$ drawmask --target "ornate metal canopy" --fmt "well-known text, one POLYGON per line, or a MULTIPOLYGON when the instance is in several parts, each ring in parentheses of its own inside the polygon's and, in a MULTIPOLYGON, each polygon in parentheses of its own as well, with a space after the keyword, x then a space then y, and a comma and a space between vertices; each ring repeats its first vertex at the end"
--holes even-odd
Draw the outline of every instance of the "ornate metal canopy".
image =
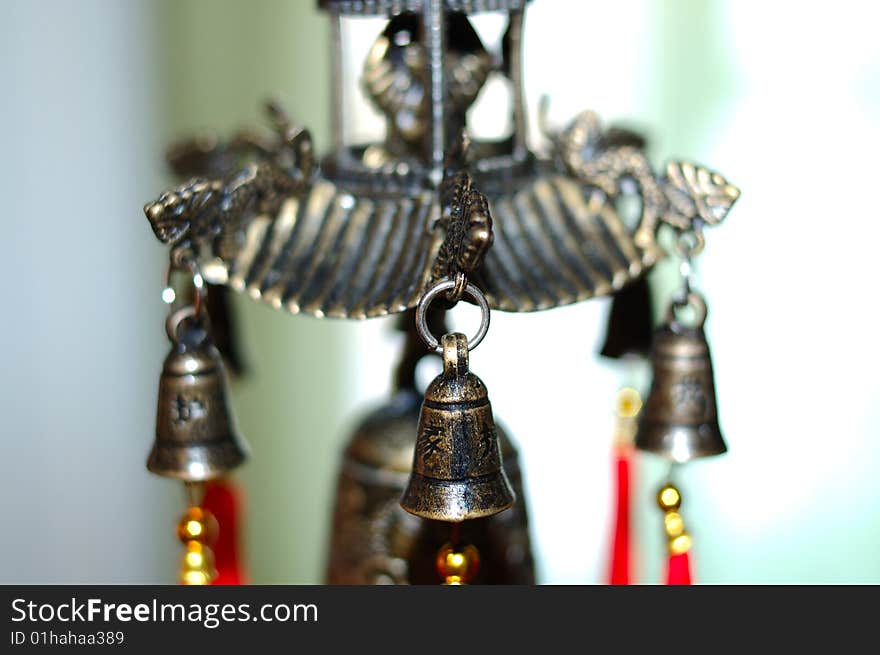
MULTIPOLYGON (((184 182, 144 207, 156 236, 170 247, 175 261, 194 260, 208 282, 231 287, 279 309, 321 317, 366 318, 412 309, 429 286, 443 278, 470 280, 482 289, 493 309, 519 312, 544 310, 612 293, 644 274, 663 255, 656 238, 662 224, 682 233, 721 222, 740 193, 719 174, 696 164, 673 160, 659 173, 652 170, 637 134, 603 127, 593 112, 582 112, 562 131, 549 135, 553 145, 550 157, 538 158, 527 147, 520 65, 523 0, 323 0, 318 4, 334 14, 337 59, 342 48, 339 15, 385 14, 390 20, 366 57, 361 88, 386 120, 386 136, 380 143, 343 144, 344 102, 335 102, 335 146, 322 158, 316 157, 309 131, 293 124, 276 104, 269 104, 270 134, 240 133, 227 142, 193 139, 171 148, 169 162, 184 182), (469 138, 466 113, 492 72, 505 75, 512 85, 512 134, 498 141, 469 138), (500 53, 487 52, 466 14, 488 10, 507 12, 508 22, 500 53), (619 201, 626 196, 637 199, 640 210, 635 220, 624 220, 619 201)), ((337 61, 335 86, 341 86, 341 66, 337 61)))
MULTIPOLYGON (((144 207, 156 236, 170 248, 171 269, 186 270, 194 294, 175 307, 174 288, 166 289, 172 305, 166 327, 172 346, 161 375, 155 446, 147 467, 155 473, 185 481, 191 505, 177 531, 187 550, 180 580, 199 584, 226 579, 214 564, 212 515, 203 509, 205 484, 240 465, 247 452, 231 417, 220 351, 214 347, 215 330, 203 282, 224 285, 280 309, 315 316, 359 319, 403 312, 407 335, 390 406, 370 416, 351 440, 340 478, 329 579, 341 583, 442 581, 450 585, 477 582, 481 549, 489 562, 481 581, 529 582, 534 580, 521 482, 512 446, 499 436, 485 384, 469 370, 469 353, 487 333, 491 308, 515 313, 545 310, 620 291, 644 275, 664 254, 657 240, 661 227, 678 232, 684 288, 669 307, 666 328, 654 335, 654 382, 634 445, 681 462, 727 450, 718 425, 711 360, 702 324, 707 312, 701 296, 690 287, 690 258, 702 249, 703 227, 722 222, 740 193, 719 174, 687 161, 671 161, 659 172, 652 169, 638 134, 603 126, 594 112, 581 112, 563 130, 548 132, 549 154, 537 154, 528 148, 521 68, 524 0, 322 0, 318 5, 331 13, 334 43, 334 141, 327 154, 317 157, 309 131, 293 123, 276 103, 268 103, 269 132, 241 132, 229 140, 191 139, 173 146, 167 159, 183 182, 144 207), (365 143, 346 143, 347 105, 343 91, 342 16, 385 15, 388 22, 365 55, 360 89, 385 120, 384 138, 365 143), (479 138, 469 130, 468 113, 492 74, 510 82, 509 133, 496 139, 479 138), (451 303, 468 297, 481 307, 481 326, 473 338, 446 330, 439 309, 428 310, 441 293, 451 303), (471 12, 501 11, 508 20, 496 53, 487 48, 470 20, 471 12), (422 394, 414 383, 417 362, 433 351, 442 355, 443 371, 422 394), (700 310, 699 325, 685 330, 675 312, 688 304, 700 310), (404 490, 400 461, 408 456, 413 464, 404 490), (438 341, 431 332, 439 326, 447 333, 438 341), (516 475, 509 480, 503 459, 516 475)), ((680 494, 670 483, 660 494, 675 491, 674 501, 662 503, 671 555, 685 558, 691 543, 679 514, 680 494)), ((639 409, 632 403, 618 415, 631 423, 639 409)))

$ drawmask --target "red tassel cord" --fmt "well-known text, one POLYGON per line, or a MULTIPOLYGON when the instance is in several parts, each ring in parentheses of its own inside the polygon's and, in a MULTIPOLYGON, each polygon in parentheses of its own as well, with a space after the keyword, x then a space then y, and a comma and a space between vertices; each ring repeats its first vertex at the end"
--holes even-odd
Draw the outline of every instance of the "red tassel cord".
POLYGON ((692 585, 690 566, 689 554, 686 550, 685 552, 676 554, 670 554, 668 564, 666 582, 667 585, 692 585))
POLYGON ((241 504, 240 493, 235 484, 229 479, 220 479, 208 483, 203 501, 201 506, 213 514, 219 526, 218 538, 213 546, 217 576, 211 584, 218 585, 236 585, 247 584, 240 559, 239 534, 241 527, 241 504))
POLYGON ((609 585, 629 585, 631 573, 631 544, 630 533, 631 529, 630 504, 631 464, 632 447, 625 444, 615 446, 615 469, 616 499, 614 525, 609 578, 609 585))
POLYGON ((616 397, 615 411, 617 416, 614 444, 614 479, 616 488, 615 499, 613 532, 607 584, 616 585, 630 585, 632 580, 631 564, 632 556, 631 533, 631 513, 630 509, 633 468, 633 440, 636 428, 636 417, 642 405, 641 397, 635 389, 625 387, 619 391, 616 397))

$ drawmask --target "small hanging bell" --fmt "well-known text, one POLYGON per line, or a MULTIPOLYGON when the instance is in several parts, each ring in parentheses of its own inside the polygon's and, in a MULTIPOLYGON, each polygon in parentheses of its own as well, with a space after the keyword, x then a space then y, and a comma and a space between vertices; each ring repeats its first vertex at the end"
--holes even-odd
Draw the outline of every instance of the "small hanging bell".
MULTIPOLYGON (((414 389, 403 388, 395 392, 390 401, 368 414, 355 430, 346 446, 339 473, 328 553, 326 580, 328 584, 364 585, 377 584, 437 584, 437 574, 434 557, 440 547, 449 540, 449 524, 422 520, 404 511, 400 506, 400 497, 406 486, 412 465, 422 396, 414 389)), ((501 424, 495 424, 505 469, 516 497, 514 507, 500 514, 468 522, 461 529, 462 541, 473 545, 484 555, 475 584, 534 584, 535 578, 529 534, 526 499, 517 451, 501 424)))
POLYGON ((247 455, 246 447, 238 434, 228 401, 227 381, 221 357, 206 331, 195 319, 193 308, 187 307, 169 317, 167 328, 173 346, 164 363, 159 385, 155 442, 147 462, 147 468, 154 474, 194 482, 208 480, 222 476, 243 463, 247 455))
POLYGON ((641 417, 634 445, 639 449, 655 453, 681 463, 697 458, 721 454, 727 450, 718 422, 713 372, 708 343, 703 328, 707 313, 705 302, 698 294, 692 292, 687 297, 687 303, 693 305, 697 313, 696 324, 693 328, 683 325, 674 316, 675 303, 670 306, 665 325, 655 331, 651 356, 653 380, 641 417))
MULTIPOLYGON (((437 584, 436 554, 450 538, 449 524, 423 520, 404 511, 400 506, 401 495, 406 487, 411 469, 423 396, 418 389, 416 371, 420 362, 436 354, 427 350, 418 333, 414 319, 415 309, 401 315, 397 328, 405 332, 404 346, 393 378, 393 393, 388 401, 365 416, 347 442, 340 466, 328 553, 326 580, 327 584, 437 584)), ((514 507, 500 514, 472 521, 460 526, 461 541, 474 546, 483 556, 479 570, 473 569, 472 584, 534 584, 535 578, 528 528, 528 514, 517 450, 499 422, 495 424, 506 473, 516 495, 514 507)), ((444 313, 428 312, 427 321, 432 333, 446 333, 444 313)))
POLYGON ((450 333, 442 338, 443 371, 427 388, 421 409, 412 471, 400 504, 407 512, 423 518, 449 522, 458 522, 496 514, 510 507, 516 498, 503 468, 496 430, 486 388, 482 381, 468 370, 468 346, 466 337, 459 333, 450 333))

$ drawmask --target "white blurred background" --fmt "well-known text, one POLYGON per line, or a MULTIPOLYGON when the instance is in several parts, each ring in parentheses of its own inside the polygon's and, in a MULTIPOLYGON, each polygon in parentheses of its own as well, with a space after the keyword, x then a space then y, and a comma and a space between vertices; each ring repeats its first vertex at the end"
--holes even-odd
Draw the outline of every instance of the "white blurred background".
MULTIPOLYGON (((534 145, 541 146, 535 119, 538 97, 550 95, 550 123, 560 126, 585 107, 647 133, 653 163, 681 156, 715 167, 744 192, 727 222, 709 231, 697 279, 711 306, 707 328, 713 351, 721 421, 730 454, 688 466, 682 474, 685 519, 694 536, 695 578, 706 583, 880 582, 880 387, 876 339, 877 155, 880 150, 880 44, 873 34, 880 12, 874 3, 744 3, 727 0, 536 0, 526 16, 526 85, 534 145)), ((4 156, 0 165, 5 303, 0 339, 6 354, 0 385, 0 582, 171 582, 179 559, 172 528, 184 504, 176 484, 148 476, 143 464, 152 439, 156 386, 165 348, 161 288, 165 250, 154 239, 140 208, 171 182, 162 165, 162 150, 171 139, 205 127, 228 133, 244 124, 261 125, 260 101, 278 93, 296 119, 311 127, 320 150, 329 146, 329 25, 313 2, 220 0, 136 1, 0 0, 0 123, 4 156)), ((246 556, 254 583, 321 583, 337 462, 347 432, 364 412, 385 398, 398 339, 387 319, 355 323, 282 315, 244 298, 235 303, 252 375, 234 385, 235 405, 254 457, 240 475, 248 497, 246 556)), ((533 315, 493 314, 489 336, 472 357, 472 368, 487 382, 494 409, 518 442, 525 473, 540 583, 602 583, 609 546, 612 401, 627 371, 597 356, 610 302, 604 299, 533 315), (544 357, 529 363, 508 355, 523 337, 541 341, 544 357)), ((661 520, 651 498, 666 468, 646 455, 638 460, 637 501, 638 581, 658 582, 662 557, 661 520)), ((353 71, 381 26, 365 22, 346 31, 353 71)), ((659 312, 677 271, 665 263, 653 272, 659 312)), ((354 105, 349 137, 368 132, 375 123, 365 105, 354 105)), ((455 311, 454 323, 467 332, 475 317, 464 309, 455 311)), ((492 117, 493 99, 487 96, 480 111, 492 117)))

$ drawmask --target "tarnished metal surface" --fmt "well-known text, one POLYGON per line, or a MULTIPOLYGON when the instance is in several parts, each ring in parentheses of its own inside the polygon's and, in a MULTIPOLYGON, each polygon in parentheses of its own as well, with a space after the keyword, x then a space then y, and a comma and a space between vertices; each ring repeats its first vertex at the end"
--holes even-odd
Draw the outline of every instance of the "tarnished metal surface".
POLYGON ((160 195, 158 199, 145 205, 144 211, 157 238, 175 251, 189 251, 196 255, 209 250, 226 259, 233 259, 238 253, 243 232, 255 216, 276 214, 287 197, 299 197, 309 188, 314 169, 314 156, 310 134, 307 130, 291 125, 286 115, 275 103, 267 103, 266 108, 274 129, 274 136, 263 141, 241 134, 227 144, 196 139, 189 140, 172 148, 168 156, 173 168, 192 177, 186 182, 160 195), (239 159, 247 162, 241 166, 239 159))
POLYGON ((460 171, 447 177, 440 189, 439 200, 442 211, 439 227, 445 232, 445 237, 433 264, 432 275, 433 280, 449 279, 456 280, 456 288, 450 296, 451 301, 460 299, 468 277, 480 269, 494 240, 493 223, 487 199, 474 185, 470 175, 460 171))
POLYGON ((672 161, 667 164, 664 177, 655 175, 643 151, 633 146, 611 144, 595 113, 587 111, 578 115, 556 139, 557 154, 568 172, 582 184, 602 189, 610 199, 618 198, 628 184, 635 184, 642 203, 641 221, 633 236, 635 242, 644 247, 655 246, 656 231, 661 221, 680 231, 693 229, 695 221, 714 226, 723 219, 739 196, 739 190, 717 173, 689 162, 672 161))
MULTIPOLYGON (((207 281, 227 285, 280 309, 320 316, 363 318, 399 312, 414 307, 429 283, 443 271, 445 259, 437 259, 446 234, 435 225, 442 208, 430 191, 411 198, 400 196, 382 199, 345 193, 329 182, 316 182, 305 199, 290 198, 275 217, 255 217, 244 234, 244 244, 235 258, 228 260, 210 253, 200 261, 207 281)), ((533 180, 517 193, 488 199, 492 209, 494 241, 484 263, 472 278, 484 290, 492 308, 507 311, 535 311, 560 306, 611 293, 646 271, 661 255, 653 241, 647 249, 637 245, 602 190, 582 187, 563 175, 551 174, 533 180)))
POLYGON ((439 216, 439 207, 430 191, 411 196, 372 197, 351 195, 325 180, 314 183, 304 198, 289 198, 275 217, 260 216, 251 221, 244 234, 244 242, 236 257, 226 260, 219 256, 202 259, 203 274, 210 283, 225 284, 277 308, 319 316, 363 318, 399 312, 414 306, 429 279, 432 264, 443 238, 443 234, 430 228, 439 216))
POLYGON ((653 381, 639 420, 639 426, 635 441, 636 447, 681 462, 726 452, 727 448, 719 428, 712 363, 708 345, 703 329, 705 306, 699 296, 692 294, 692 300, 701 314, 695 326, 683 325, 671 315, 665 324, 655 332, 651 356, 653 381))
MULTIPOLYGON (((387 125, 384 148, 373 146, 367 161, 376 168, 396 157, 417 156, 421 153, 430 124, 431 110, 425 36, 419 16, 407 13, 393 18, 371 48, 365 61, 361 83, 366 96, 385 117, 387 125)), ((447 80, 446 131, 453 136, 465 125, 465 113, 475 100, 492 69, 492 60, 469 21, 462 14, 447 14, 445 27, 448 39, 443 60, 444 73, 447 80)))
MULTIPOLYGON (((440 195, 431 189, 410 192, 350 192, 326 179, 315 179, 301 193, 282 198, 276 214, 237 215, 224 224, 208 207, 224 208, 224 198, 235 197, 237 186, 226 192, 213 189, 209 198, 196 201, 183 192, 165 194, 157 203, 164 208, 163 233, 172 244, 186 240, 199 245, 198 257, 208 282, 229 285, 277 308, 319 316, 364 318, 400 312, 413 307, 429 283, 446 268, 439 250, 447 235, 440 195), (199 205, 192 218, 179 207, 199 205)), ((484 262, 471 278, 483 289, 493 309, 522 312, 548 309, 612 293, 647 271, 662 255, 655 236, 662 222, 676 227, 700 220, 710 224, 721 219, 737 197, 737 191, 716 174, 682 162, 670 163, 673 178, 656 178, 647 166, 644 154, 628 145, 599 153, 571 174, 545 163, 532 176, 507 183, 489 174, 477 174, 475 184, 485 189, 494 240, 484 262), (620 197, 635 193, 643 205, 635 225, 625 225, 616 207, 620 197), (639 182, 635 189, 626 185, 636 178, 639 182)), ((157 216, 160 210, 148 209, 148 215, 157 216)))
POLYGON ((647 248, 637 246, 605 193, 598 189, 585 187, 562 175, 550 174, 535 178, 516 193, 489 199, 494 218, 495 240, 476 282, 484 289, 492 307, 507 311, 531 311, 547 309, 611 293, 641 274, 659 258, 660 254, 652 242, 647 248))
POLYGON ((247 456, 246 448, 238 433, 229 403, 227 382, 220 354, 210 342, 205 332, 187 321, 182 321, 176 331, 176 338, 172 348, 164 363, 159 385, 155 442, 147 460, 147 468, 154 474, 192 482, 212 479, 222 476, 240 465, 247 456))
MULTIPOLYGON (((328 584, 439 584, 434 562, 437 550, 449 539, 449 524, 421 519, 405 512, 399 504, 412 464, 422 396, 412 388, 405 388, 396 393, 388 404, 369 414, 356 429, 344 452, 337 485, 326 577, 328 584)), ((461 524, 461 539, 476 546, 482 555, 481 567, 472 584, 534 584, 535 578, 529 537, 526 500, 517 452, 500 424, 496 427, 505 469, 516 496, 514 507, 497 515, 461 524)))
POLYGON ((417 439, 409 482, 400 504, 407 511, 423 518, 449 522, 458 522, 494 515, 510 507, 514 501, 513 491, 504 472, 491 407, 486 389, 482 381, 469 371, 467 338, 461 333, 447 333, 441 340, 443 352, 443 371, 427 388, 420 413, 417 439))
POLYGON ((663 256, 657 240, 660 228, 703 235, 701 229, 723 220, 740 193, 718 173, 685 161, 671 161, 659 175, 653 171, 637 137, 603 127, 593 112, 581 112, 565 129, 549 135, 553 148, 547 160, 537 160, 525 147, 523 108, 515 105, 512 115, 517 133, 498 141, 476 141, 458 153, 466 127, 466 110, 491 69, 512 81, 515 99, 522 100, 518 69, 522 2, 327 2, 323 5, 337 12, 417 12, 393 18, 366 61, 364 85, 386 118, 388 129, 384 142, 337 147, 317 165, 308 132, 293 125, 275 104, 268 107, 274 132, 267 137, 244 131, 227 143, 195 138, 174 148, 169 158, 178 174, 194 177, 147 204, 145 211, 155 234, 175 252, 185 251, 198 261, 208 282, 226 285, 280 309, 319 317, 364 318, 401 312, 414 307, 427 287, 442 277, 456 279, 456 299, 467 280, 481 287, 493 309, 522 312, 548 309, 612 293, 641 276, 663 256), (511 9, 502 53, 486 53, 465 14, 457 10, 511 9))

